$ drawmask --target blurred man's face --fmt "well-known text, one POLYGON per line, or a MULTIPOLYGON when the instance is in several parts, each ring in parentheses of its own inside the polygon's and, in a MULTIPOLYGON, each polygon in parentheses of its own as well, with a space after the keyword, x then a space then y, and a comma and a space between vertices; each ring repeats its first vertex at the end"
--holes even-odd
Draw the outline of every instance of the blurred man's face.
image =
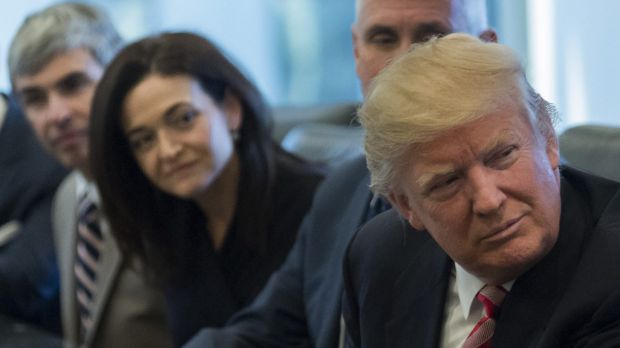
MULTIPOLYGON (((353 25, 352 30, 356 71, 361 83, 363 94, 366 95, 369 83, 390 60, 406 52, 412 43, 424 41, 433 36, 447 34, 452 32, 465 30, 465 12, 463 7, 465 3, 449 0, 361 0, 357 22, 353 25)), ((482 33, 469 33, 477 36, 482 33)))
POLYGON ((55 56, 42 70, 33 75, 18 76, 14 82, 14 86, 24 111, 38 138, 45 148, 49 151, 65 166, 87 172, 88 154, 88 132, 91 103, 96 85, 103 73, 104 69, 86 49, 77 48, 55 56))
POLYGON ((404 170, 399 188, 392 192, 390 199, 415 229, 427 231, 450 257, 469 272, 486 282, 498 285, 516 278, 539 261, 555 244, 559 229, 560 205, 559 154, 556 139, 546 139, 533 129, 522 103, 512 99, 497 110, 480 119, 449 130, 427 143, 412 148, 409 164, 404 170))

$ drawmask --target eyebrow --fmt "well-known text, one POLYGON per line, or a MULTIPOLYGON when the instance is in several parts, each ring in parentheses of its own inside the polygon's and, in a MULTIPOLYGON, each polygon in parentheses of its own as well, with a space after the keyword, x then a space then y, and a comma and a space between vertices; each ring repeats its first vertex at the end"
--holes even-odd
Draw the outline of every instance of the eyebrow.
MULTIPOLYGON (((506 144, 517 140, 521 138, 513 129, 503 129, 493 141, 482 149, 479 156, 484 160, 494 153, 500 148, 506 144)), ((448 164, 446 165, 437 165, 430 168, 415 181, 423 190, 426 190, 428 185, 438 178, 448 176, 459 171, 452 165, 448 164)))
MULTIPOLYGON (((181 108, 192 104, 186 101, 179 101, 166 109, 160 119, 164 119, 170 116, 175 113, 175 112, 181 108)), ((135 127, 128 127, 128 129, 126 132, 127 136, 129 136, 133 134, 138 133, 145 130, 145 126, 139 126, 135 127)))
POLYGON ((417 177, 416 182, 420 188, 424 191, 426 191, 431 182, 435 180, 439 177, 444 177, 457 172, 453 165, 444 165, 442 166, 435 166, 431 168, 427 172, 423 174, 418 178, 417 177))
MULTIPOLYGON (((58 88, 65 84, 67 84, 70 80, 75 79, 83 79, 90 80, 86 73, 80 70, 75 70, 77 71, 72 71, 66 74, 52 84, 53 88, 58 88)), ((36 85, 31 86, 27 86, 18 90, 16 94, 20 95, 45 92, 46 86, 36 85)))
POLYGON ((436 21, 426 22, 416 26, 413 33, 413 37, 415 38, 415 42, 419 42, 428 40, 431 36, 443 36, 448 34, 454 31, 450 28, 446 27, 443 23, 436 21))
POLYGON ((81 71, 74 71, 65 75, 53 85, 57 88, 61 87, 66 84, 73 80, 80 80, 89 81, 91 80, 87 74, 85 72, 81 71))

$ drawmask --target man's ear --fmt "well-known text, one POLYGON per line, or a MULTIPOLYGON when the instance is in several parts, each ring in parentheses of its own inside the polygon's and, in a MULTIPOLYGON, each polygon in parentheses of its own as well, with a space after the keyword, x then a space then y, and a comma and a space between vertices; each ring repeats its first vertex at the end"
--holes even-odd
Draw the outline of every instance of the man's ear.
POLYGON ((482 32, 479 36, 480 39, 487 42, 492 42, 496 43, 498 40, 497 34, 494 29, 490 29, 490 28, 482 32))
POLYGON ((425 230, 425 226, 419 218, 417 214, 414 210, 406 194, 399 192, 391 191, 388 196, 388 199, 393 207, 398 211, 401 216, 405 218, 414 229, 419 230, 425 230))
POLYGON ((354 23, 351 28, 352 39, 353 51, 354 58, 356 71, 359 76, 359 70, 358 72, 359 66, 360 53, 359 50, 359 40, 362 40, 361 39, 358 34, 358 29, 357 31, 356 23, 354 23))
POLYGON ((240 101, 238 97, 234 94, 228 90, 225 93, 224 101, 222 105, 227 118, 228 129, 231 131, 235 131, 241 129, 242 119, 242 106, 240 101))
POLYGON ((558 169, 560 164, 560 157, 558 140, 555 135, 551 135, 547 137, 546 147, 546 151, 549 161, 551 165, 554 170, 558 169))

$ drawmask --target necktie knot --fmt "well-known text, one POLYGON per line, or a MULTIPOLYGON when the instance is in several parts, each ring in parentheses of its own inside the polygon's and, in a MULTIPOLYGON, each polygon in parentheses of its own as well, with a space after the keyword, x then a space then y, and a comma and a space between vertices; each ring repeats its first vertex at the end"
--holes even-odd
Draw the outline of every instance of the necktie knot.
POLYGON ((499 286, 485 285, 478 293, 476 296, 477 300, 483 304, 484 310, 484 315, 475 326, 464 343, 463 348, 490 348, 492 338, 496 325, 496 317, 497 319, 499 309, 507 293, 507 292, 503 287, 499 286))
POLYGON ((476 297, 483 305, 486 316, 490 318, 495 318, 502 303, 506 295, 506 290, 501 286, 497 286, 485 285, 478 293, 476 297))

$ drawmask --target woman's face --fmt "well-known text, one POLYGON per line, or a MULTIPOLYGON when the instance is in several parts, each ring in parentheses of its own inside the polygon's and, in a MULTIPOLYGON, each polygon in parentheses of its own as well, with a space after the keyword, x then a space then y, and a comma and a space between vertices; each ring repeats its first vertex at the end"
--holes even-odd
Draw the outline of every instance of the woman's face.
POLYGON ((241 105, 236 97, 227 92, 224 101, 218 104, 203 90, 197 80, 187 75, 164 76, 157 74, 150 74, 129 92, 125 100, 122 111, 122 126, 139 167, 154 185, 166 193, 182 198, 189 199, 208 189, 231 159, 235 151, 231 131, 239 129, 241 122, 241 105))

